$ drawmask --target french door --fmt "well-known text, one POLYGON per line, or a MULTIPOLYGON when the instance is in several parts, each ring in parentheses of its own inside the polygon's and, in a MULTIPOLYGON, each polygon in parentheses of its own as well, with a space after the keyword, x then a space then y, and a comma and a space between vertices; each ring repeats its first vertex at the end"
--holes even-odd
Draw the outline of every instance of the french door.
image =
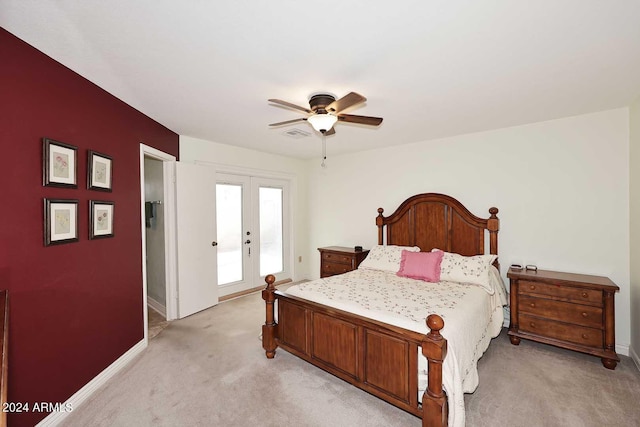
POLYGON ((219 295, 224 296, 262 286, 266 274, 274 274, 279 280, 291 277, 289 231, 289 181, 283 180, 241 175, 218 173, 216 181, 216 215, 218 250, 217 255, 219 295))

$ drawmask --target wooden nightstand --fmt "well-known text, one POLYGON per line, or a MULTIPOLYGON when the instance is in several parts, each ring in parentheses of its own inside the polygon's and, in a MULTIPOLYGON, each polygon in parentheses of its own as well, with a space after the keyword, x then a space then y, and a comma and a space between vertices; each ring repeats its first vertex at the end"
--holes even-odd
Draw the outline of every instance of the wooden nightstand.
POLYGON ((354 248, 334 246, 327 247, 319 248, 321 258, 321 263, 320 274, 321 278, 332 276, 337 274, 341 274, 350 271, 355 270, 366 257, 370 250, 355 251, 354 248))
POLYGON ((510 280, 510 324, 508 333, 512 344, 518 345, 521 338, 527 339, 568 349, 600 357, 604 366, 613 370, 620 360, 615 351, 614 293, 620 289, 611 280, 605 277, 540 270, 536 271, 517 271, 510 269, 506 275, 510 280))

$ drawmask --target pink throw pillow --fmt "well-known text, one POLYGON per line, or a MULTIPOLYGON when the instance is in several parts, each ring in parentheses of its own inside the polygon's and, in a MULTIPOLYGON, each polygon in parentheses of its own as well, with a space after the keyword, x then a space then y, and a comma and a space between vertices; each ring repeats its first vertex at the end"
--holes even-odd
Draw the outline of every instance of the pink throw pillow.
POLYGON ((440 282, 441 265, 444 253, 442 252, 411 252, 403 250, 401 257, 400 268, 396 275, 430 282, 440 282))

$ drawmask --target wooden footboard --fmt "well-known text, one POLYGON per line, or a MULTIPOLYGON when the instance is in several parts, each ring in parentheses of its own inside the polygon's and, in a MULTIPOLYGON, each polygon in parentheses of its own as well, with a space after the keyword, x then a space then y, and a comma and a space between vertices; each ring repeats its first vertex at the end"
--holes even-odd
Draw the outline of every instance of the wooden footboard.
POLYGON ((261 294, 266 304, 266 321, 262 328, 262 342, 267 358, 274 358, 277 346, 396 406, 422 418, 424 427, 446 426, 448 413, 446 396, 442 386, 442 364, 447 351, 447 341, 439 334, 445 323, 440 316, 430 315, 426 321, 431 332, 425 335, 369 319, 279 292, 275 290, 273 274, 265 278, 267 285, 261 294), (418 401, 418 347, 428 360, 428 388, 423 395, 422 402, 418 401), (275 304, 278 300, 278 322, 275 321, 275 304))

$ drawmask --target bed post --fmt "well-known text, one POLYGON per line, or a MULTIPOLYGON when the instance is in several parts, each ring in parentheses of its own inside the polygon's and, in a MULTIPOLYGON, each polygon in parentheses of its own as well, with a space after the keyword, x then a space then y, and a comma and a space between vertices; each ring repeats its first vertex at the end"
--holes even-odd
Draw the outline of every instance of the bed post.
MULTIPOLYGON (((498 254, 498 242, 499 220, 496 214, 500 211, 495 207, 489 208, 490 217, 487 221, 487 229, 489 230, 490 244, 490 253, 496 255, 498 254)), ((494 264, 499 271, 500 269, 499 260, 497 258, 494 264)))
POLYGON ((426 323, 430 330, 422 344, 422 352, 428 361, 428 385, 422 399, 422 427, 440 427, 447 426, 448 422, 448 414, 447 399, 443 389, 442 381, 443 377, 442 372, 442 365, 447 352, 447 343, 445 338, 440 334, 440 330, 444 327, 444 321, 440 316, 432 314, 427 317, 426 323))
POLYGON ((384 224, 383 226, 384 219, 383 215, 384 209, 382 208, 378 208, 378 215, 376 218, 376 224, 378 228, 378 245, 383 245, 384 241, 383 236, 383 230, 384 224))
POLYGON ((266 357, 270 359, 274 358, 277 346, 275 339, 277 323, 275 321, 274 307, 275 297, 275 288, 274 284, 275 280, 275 276, 270 274, 265 277, 265 281, 267 284, 266 288, 262 291, 262 297, 266 304, 266 321, 262 328, 262 346, 266 353, 266 357))

